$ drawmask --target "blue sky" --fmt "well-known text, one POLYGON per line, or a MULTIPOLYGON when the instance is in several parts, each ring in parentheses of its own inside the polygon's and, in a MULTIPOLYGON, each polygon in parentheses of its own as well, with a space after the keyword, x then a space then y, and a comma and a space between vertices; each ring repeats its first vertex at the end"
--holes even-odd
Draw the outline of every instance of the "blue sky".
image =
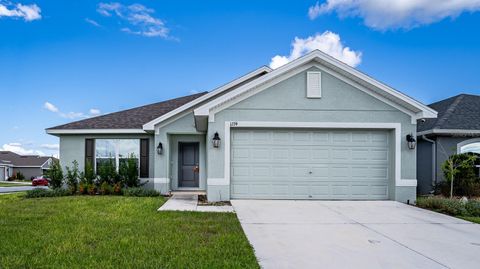
POLYGON ((427 104, 461 93, 480 94, 480 78, 478 74, 480 57, 480 0, 465 0, 411 1, 391 0, 391 6, 372 0, 274 1, 86 1, 0 0, 0 96, 4 115, 0 131, 0 149, 12 149, 22 153, 41 153, 49 155, 57 153, 58 138, 44 134, 45 128, 99 114, 111 112, 206 90, 210 90, 260 66, 271 64, 272 58, 277 56, 274 65, 282 64, 315 48, 319 48, 383 82, 427 104))

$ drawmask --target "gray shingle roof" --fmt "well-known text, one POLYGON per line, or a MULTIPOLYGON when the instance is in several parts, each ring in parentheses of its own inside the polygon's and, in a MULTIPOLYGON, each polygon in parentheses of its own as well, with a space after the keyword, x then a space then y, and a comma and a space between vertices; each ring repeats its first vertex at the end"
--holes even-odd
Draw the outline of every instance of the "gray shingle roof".
POLYGON ((54 159, 51 157, 47 157, 32 155, 20 155, 13 152, 7 151, 0 151, 0 164, 9 164, 15 166, 32 166, 39 167, 43 165, 47 160, 51 158, 54 159))
POLYGON ((196 99, 208 92, 204 92, 195 94, 160 102, 143 106, 121 111, 95 117, 69 123, 49 128, 46 130, 63 129, 141 129, 143 125, 195 99, 196 99))
POLYGON ((424 122, 419 121, 417 125, 417 132, 425 131, 433 129, 449 129, 472 130, 480 130, 480 96, 476 95, 462 94, 428 105, 439 113, 437 119, 428 119, 424 122))

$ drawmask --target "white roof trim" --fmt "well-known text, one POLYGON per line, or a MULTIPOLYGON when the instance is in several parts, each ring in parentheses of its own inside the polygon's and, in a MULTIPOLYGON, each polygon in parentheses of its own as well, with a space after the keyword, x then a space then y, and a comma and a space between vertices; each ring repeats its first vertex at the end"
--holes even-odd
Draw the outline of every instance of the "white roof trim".
POLYGON ((55 135, 60 134, 146 134, 146 132, 142 129, 47 129, 45 133, 55 135))
POLYGON ((272 69, 266 66, 263 66, 259 68, 218 88, 208 93, 181 106, 176 109, 169 112, 143 125, 143 129, 146 131, 154 131, 154 126, 188 109, 193 107, 198 104, 213 97, 218 94, 223 92, 227 90, 260 74, 265 72, 268 73, 272 71, 272 69))
POLYGON ((384 84, 373 79, 357 70, 334 58, 318 50, 316 50, 287 64, 272 71, 268 74, 246 84, 224 95, 205 104, 194 110, 195 116, 210 116, 211 109, 216 107, 231 100, 236 96, 242 93, 265 83, 300 66, 313 60, 323 61, 336 67, 385 92, 391 96, 393 100, 397 99, 406 103, 419 110, 417 111, 411 111, 419 115, 416 117, 429 118, 436 118, 437 112, 431 108, 407 96, 384 84))
POLYGON ((417 136, 419 136, 431 134, 465 134, 478 135, 480 134, 480 130, 459 129, 458 129, 433 129, 429 130, 420 132, 417 133, 417 136))

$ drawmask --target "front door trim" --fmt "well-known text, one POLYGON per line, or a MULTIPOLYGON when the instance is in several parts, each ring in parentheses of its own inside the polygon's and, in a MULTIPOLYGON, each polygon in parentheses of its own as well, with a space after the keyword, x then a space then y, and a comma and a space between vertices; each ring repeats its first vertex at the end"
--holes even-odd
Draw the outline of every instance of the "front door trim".
POLYGON ((186 142, 178 141, 178 178, 177 183, 179 189, 183 189, 187 188, 192 189, 199 189, 200 160, 199 156, 200 152, 200 142, 186 142), (184 154, 193 154, 192 163, 184 164, 184 154), (185 147, 189 147, 187 146, 192 146, 193 152, 185 152, 185 147), (189 172, 186 176, 185 169, 189 172), (189 177, 189 179, 185 181, 185 177, 189 177), (191 186, 184 186, 188 183, 191 186), (192 171, 189 170, 192 169, 192 171))

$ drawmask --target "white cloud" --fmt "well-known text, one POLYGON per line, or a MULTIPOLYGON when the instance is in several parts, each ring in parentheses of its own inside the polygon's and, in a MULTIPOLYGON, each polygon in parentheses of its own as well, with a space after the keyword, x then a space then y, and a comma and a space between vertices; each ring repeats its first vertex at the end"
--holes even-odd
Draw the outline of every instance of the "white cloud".
POLYGON ((123 26, 120 30, 127 33, 149 37, 159 37, 167 39, 172 39, 169 35, 169 28, 166 27, 164 21, 153 16, 155 10, 144 6, 140 4, 125 5, 115 2, 110 3, 98 3, 97 12, 102 15, 108 17, 116 16, 121 19, 123 26))
POLYGON ((93 108, 89 110, 89 113, 92 115, 97 115, 101 114, 101 111, 98 109, 93 108))
POLYGON ((296 37, 292 43, 292 49, 289 56, 285 56, 277 55, 272 58, 270 63, 270 67, 275 69, 312 51, 317 49, 353 67, 357 66, 361 63, 362 53, 358 51, 355 51, 343 45, 339 35, 329 31, 325 31, 324 33, 315 35, 304 39, 296 37))
POLYGON ((59 112, 59 110, 56 106, 49 102, 45 102, 44 104, 44 108, 45 108, 50 111, 55 113, 59 112))
POLYGON ((21 155, 39 155, 43 156, 46 154, 42 151, 33 149, 27 149, 20 143, 7 143, 9 144, 4 144, 1 149, 3 151, 11 151, 21 155))
POLYGON ((21 18, 25 20, 26 21, 32 21, 41 19, 41 10, 36 4, 24 5, 20 3, 14 5, 9 2, 5 2, 7 3, 0 3, 0 17, 21 18))
POLYGON ((99 109, 93 108, 89 110, 89 115, 86 114, 82 112, 63 112, 59 109, 53 104, 49 102, 45 102, 43 107, 48 110, 59 115, 61 117, 68 119, 89 118, 87 117, 96 116, 102 113, 99 109))
POLYGON ((474 12, 480 10, 480 0, 391 0, 387 1, 371 0, 327 0, 321 4, 318 2, 309 8, 308 14, 310 19, 314 19, 323 14, 327 13, 336 12, 339 17, 358 17, 362 18, 366 26, 379 30, 394 29, 403 28, 407 29, 436 22, 446 18, 454 18, 464 12, 474 12))
POLYGON ((59 148, 59 144, 43 144, 39 146, 42 148, 52 150, 58 150, 59 148))
POLYGON ((98 22, 89 18, 85 18, 85 22, 86 22, 94 26, 98 27, 102 27, 98 22))

